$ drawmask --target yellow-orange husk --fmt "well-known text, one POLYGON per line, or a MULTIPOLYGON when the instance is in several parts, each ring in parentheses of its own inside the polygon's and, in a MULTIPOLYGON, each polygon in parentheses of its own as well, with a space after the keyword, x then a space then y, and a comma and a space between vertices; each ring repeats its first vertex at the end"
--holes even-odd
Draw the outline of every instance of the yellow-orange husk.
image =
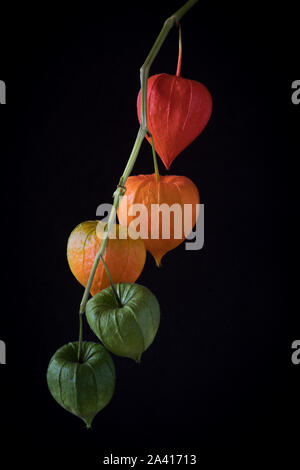
MULTIPOLYGON (((135 239, 136 234, 125 227, 114 225, 106 246, 105 252, 103 257, 106 263, 111 276, 114 283, 127 282, 135 282, 142 272, 146 258, 146 251, 144 243, 140 238, 135 239), (112 238, 112 233, 116 233, 116 239, 112 238)), ((96 220, 97 221, 88 221, 80 223, 72 232, 68 240, 67 247, 67 257, 70 268, 74 276, 83 286, 87 285, 88 280, 95 257, 99 249, 102 239, 105 224, 96 220)), ((100 259, 91 288, 90 293, 94 295, 110 285, 109 280, 104 268, 103 264, 100 259)))

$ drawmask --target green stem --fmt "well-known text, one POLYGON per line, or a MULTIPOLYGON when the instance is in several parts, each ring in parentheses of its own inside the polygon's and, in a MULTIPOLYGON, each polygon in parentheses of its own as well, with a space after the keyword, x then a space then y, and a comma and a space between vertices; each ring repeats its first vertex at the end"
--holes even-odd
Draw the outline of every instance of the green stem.
POLYGON ((96 271, 101 257, 104 253, 108 238, 109 233, 115 220, 116 215, 119 204, 120 199, 124 192, 124 186, 127 179, 131 172, 139 152, 141 145, 146 133, 146 131, 140 128, 137 135, 136 140, 127 164, 122 176, 121 176, 118 187, 114 193, 114 199, 113 204, 102 240, 99 250, 95 257, 89 278, 83 296, 80 306, 80 312, 82 315, 85 311, 86 304, 87 302, 94 277, 96 271))
POLYGON ((114 284, 107 266, 105 262, 103 257, 101 255, 100 257, 107 275, 109 279, 112 290, 116 301, 119 308, 120 308, 123 306, 117 293, 116 288, 114 284))
POLYGON ((83 323, 82 314, 80 314, 79 317, 79 334, 78 351, 78 362, 80 362, 81 357, 82 341, 82 337, 83 323))
POLYGON ((157 184, 160 180, 160 176, 158 168, 156 153, 154 145, 153 137, 151 134, 150 136, 152 148, 152 152, 153 156, 154 167, 156 178, 156 179, 157 184))
POLYGON ((80 329, 78 355, 80 359, 82 342, 82 315, 84 314, 87 302, 94 277, 96 271, 101 257, 104 253, 109 233, 116 217, 116 213, 119 205, 120 199, 124 194, 124 188, 126 181, 132 170, 139 152, 143 140, 147 132, 147 111, 146 107, 147 87, 147 81, 151 65, 158 53, 163 43, 172 27, 179 22, 186 12, 199 1, 197 0, 188 0, 182 7, 166 20, 163 27, 143 65, 140 70, 141 94, 141 123, 133 148, 126 166, 118 185, 113 195, 114 199, 113 204, 99 250, 94 260, 87 284, 80 304, 80 329))

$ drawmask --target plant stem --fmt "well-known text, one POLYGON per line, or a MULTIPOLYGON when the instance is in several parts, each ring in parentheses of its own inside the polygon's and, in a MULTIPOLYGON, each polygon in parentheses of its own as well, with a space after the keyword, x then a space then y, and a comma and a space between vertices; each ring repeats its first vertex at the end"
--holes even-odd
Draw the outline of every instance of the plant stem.
POLYGON ((140 70, 141 94, 141 123, 133 148, 126 166, 118 185, 113 195, 114 199, 113 204, 106 227, 106 230, 104 235, 98 252, 95 258, 85 290, 82 299, 79 312, 80 320, 79 346, 78 349, 78 357, 80 359, 82 342, 82 316, 84 313, 95 273, 101 257, 104 253, 109 233, 116 217, 116 213, 119 205, 120 199, 124 194, 126 190, 124 187, 127 179, 132 170, 139 152, 142 142, 147 132, 147 109, 146 105, 147 95, 147 81, 151 65, 158 53, 163 43, 172 27, 179 22, 186 12, 199 1, 197 0, 189 0, 178 10, 170 17, 166 21, 143 65, 140 70))
POLYGON ((116 301, 118 306, 119 307, 121 308, 123 306, 117 293, 116 288, 114 284, 110 274, 107 266, 105 262, 103 257, 101 255, 100 257, 107 275, 109 279, 112 290, 116 301))
POLYGON ((153 137, 154 136, 150 135, 151 140, 152 150, 153 157, 154 167, 156 178, 156 179, 157 184, 160 180, 160 176, 158 168, 156 153, 154 145, 153 137))
POLYGON ((118 186, 114 194, 114 199, 113 204, 102 240, 99 250, 95 257, 89 278, 83 296, 80 306, 80 314, 84 314, 86 305, 93 280, 98 265, 101 257, 104 253, 109 233, 113 224, 115 221, 116 214, 119 203, 121 197, 124 193, 124 185, 127 179, 131 172, 139 152, 141 144, 145 136, 146 131, 140 128, 137 135, 136 140, 127 164, 123 174, 120 179, 118 186))
POLYGON ((82 338, 83 322, 82 315, 79 315, 79 334, 78 351, 78 362, 80 362, 81 355, 82 343, 82 338))
POLYGON ((180 77, 181 72, 182 56, 182 38, 181 27, 180 23, 178 23, 178 27, 179 41, 178 61, 177 65, 176 76, 179 77, 180 77))

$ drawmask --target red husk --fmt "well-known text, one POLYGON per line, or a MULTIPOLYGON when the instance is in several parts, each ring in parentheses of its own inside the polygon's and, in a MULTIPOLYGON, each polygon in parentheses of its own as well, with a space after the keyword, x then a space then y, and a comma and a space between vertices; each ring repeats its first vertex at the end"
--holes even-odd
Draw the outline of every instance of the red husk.
MULTIPOLYGON (((212 109, 212 99, 209 91, 204 85, 196 81, 163 73, 149 77, 147 89, 147 118, 148 130, 152 134, 156 151, 162 160, 166 168, 169 169, 172 162, 204 129, 211 115, 212 109)), ((140 91, 137 102, 138 117, 140 122, 140 91)), ((147 139, 151 145, 151 139, 146 135, 147 139)))

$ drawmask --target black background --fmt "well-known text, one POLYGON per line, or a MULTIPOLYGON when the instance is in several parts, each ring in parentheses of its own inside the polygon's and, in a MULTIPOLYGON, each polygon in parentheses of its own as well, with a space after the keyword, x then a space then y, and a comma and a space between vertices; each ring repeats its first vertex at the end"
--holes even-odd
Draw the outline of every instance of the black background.
MULTIPOLYGON (((263 10, 258 5, 225 6, 197 4, 182 20, 183 46, 182 76, 203 82, 213 95, 213 114, 203 134, 172 163, 170 173, 189 176, 199 188, 201 202, 205 204, 205 244, 201 251, 185 251, 183 245, 166 255, 159 270, 149 254, 139 282, 155 292, 161 304, 161 324, 157 337, 138 365, 128 359, 114 357, 117 374, 116 392, 110 404, 97 417, 90 432, 81 421, 58 406, 48 392, 45 375, 50 356, 62 345, 78 338, 78 308, 83 290, 72 275, 66 261, 66 244, 69 233, 81 221, 93 219, 98 205, 112 200, 112 194, 128 159, 138 128, 135 99, 139 90, 139 70, 166 18, 182 5, 182 1, 164 2, 112 4, 104 11, 92 4, 62 6, 54 4, 27 5, 5 12, 2 20, 0 77, 7 85, 7 106, 1 106, 2 228, 2 258, 3 286, 0 337, 7 345, 7 366, 1 366, 1 439, 17 449, 11 458, 34 463, 37 450, 43 451, 45 462, 51 457, 99 463, 102 456, 115 452, 121 455, 188 451, 202 456, 206 451, 228 451, 232 456, 242 449, 249 459, 263 450, 268 459, 282 451, 289 455, 296 445, 298 367, 291 364, 291 342, 300 336, 296 326, 297 312, 288 305, 288 261, 293 255, 288 219, 293 213, 288 181, 296 152, 296 133, 300 110, 291 103, 291 82, 296 79, 296 23, 293 8, 263 10)), ((172 30, 151 69, 151 73, 176 73, 177 29, 172 30)), ((144 141, 133 174, 153 172, 151 148, 144 141)), ((84 339, 96 340, 85 324, 84 339)), ((161 174, 167 173, 159 160, 161 174)))

